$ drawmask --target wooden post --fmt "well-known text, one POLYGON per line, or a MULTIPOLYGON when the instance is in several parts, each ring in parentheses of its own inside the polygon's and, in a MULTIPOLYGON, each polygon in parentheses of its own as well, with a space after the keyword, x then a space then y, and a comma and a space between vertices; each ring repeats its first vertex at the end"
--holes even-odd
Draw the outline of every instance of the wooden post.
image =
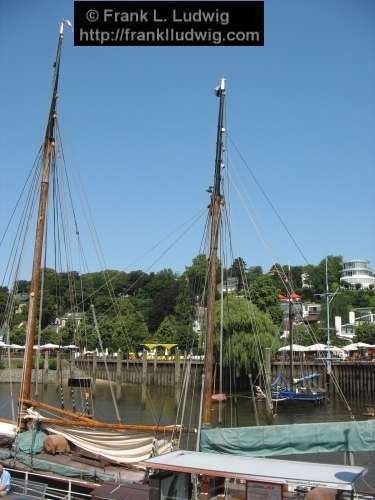
POLYGON ((40 381, 39 376, 40 372, 39 368, 40 354, 40 349, 38 348, 35 356, 34 361, 35 385, 34 396, 37 397, 39 396, 39 383, 40 381))
POLYGON ((119 350, 117 354, 116 375, 116 399, 120 401, 122 389, 122 364, 123 356, 121 350, 119 350))
POLYGON ((48 377, 49 359, 49 353, 47 349, 45 352, 44 359, 43 378, 44 387, 45 386, 47 386, 48 382, 48 377))
POLYGON ((74 353, 73 349, 70 353, 70 364, 71 364, 70 368, 71 374, 70 372, 71 377, 74 377, 75 371, 75 362, 74 353))
POLYGON ((155 350, 155 353, 153 361, 153 384, 156 385, 157 379, 157 354, 155 350))
POLYGON ((142 405, 145 405, 146 401, 146 395, 147 375, 147 351, 145 350, 143 351, 142 364, 142 386, 141 401, 142 405))
POLYGON ((56 356, 56 383, 59 384, 61 379, 61 352, 59 351, 57 351, 56 356))
POLYGON ((254 414, 256 426, 259 426, 259 421, 257 408, 255 396, 254 391, 252 375, 250 372, 248 375, 249 379, 251 395, 253 407, 254 414))
POLYGON ((92 396, 95 397, 96 389, 97 368, 97 357, 96 350, 93 354, 92 361, 92 396))
POLYGON ((268 415, 272 415, 273 411, 272 399, 271 386, 271 348, 265 348, 264 351, 264 358, 265 368, 264 366, 265 374, 265 380, 266 388, 265 386, 266 402, 266 410, 268 415))
POLYGON ((175 354, 175 385, 179 385, 180 383, 180 353, 179 349, 176 349, 175 354))
POLYGON ((180 395, 180 352, 178 348, 176 348, 175 353, 175 381, 174 379, 175 385, 175 398, 176 404, 178 404, 180 395))

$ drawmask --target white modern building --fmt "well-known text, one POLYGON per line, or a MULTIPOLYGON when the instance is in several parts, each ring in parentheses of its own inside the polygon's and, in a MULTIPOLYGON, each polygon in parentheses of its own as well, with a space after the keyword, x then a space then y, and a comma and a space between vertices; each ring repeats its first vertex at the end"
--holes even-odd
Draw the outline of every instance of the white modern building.
POLYGON ((358 260, 360 259, 348 261, 343 263, 343 268, 341 272, 340 283, 342 284, 345 282, 354 287, 359 284, 363 288, 369 288, 371 285, 375 287, 375 273, 373 269, 369 266, 369 260, 358 260))
POLYGON ((357 308, 349 312, 349 322, 343 325, 341 316, 335 316, 335 325, 336 335, 341 338, 345 339, 352 340, 355 335, 357 326, 365 322, 370 323, 375 323, 375 310, 371 308, 357 308))

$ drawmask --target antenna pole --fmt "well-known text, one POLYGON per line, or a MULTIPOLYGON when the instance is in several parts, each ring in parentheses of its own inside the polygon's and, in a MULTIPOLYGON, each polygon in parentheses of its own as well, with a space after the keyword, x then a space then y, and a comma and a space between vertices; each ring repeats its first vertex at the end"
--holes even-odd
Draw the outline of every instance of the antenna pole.
POLYGON ((218 243, 218 230, 221 218, 221 207, 223 199, 221 192, 221 178, 223 145, 224 121, 225 80, 221 79, 220 85, 215 89, 216 95, 219 99, 219 110, 217 131, 214 184, 209 208, 211 224, 210 229, 210 245, 208 283, 207 314, 207 329, 204 372, 205 376, 204 383, 204 396, 203 423, 208 424, 211 422, 212 393, 213 379, 213 342, 215 318, 216 280, 217 255, 218 243))
POLYGON ((41 274, 41 266, 44 243, 44 239, 50 176, 51 166, 54 160, 55 142, 56 106, 58 96, 57 92, 58 86, 61 52, 62 48, 64 20, 60 24, 58 42, 54 68, 51 99, 48 120, 44 140, 42 159, 42 169, 38 213, 34 249, 31 286, 29 300, 29 306, 27 323, 24 362, 24 374, 21 401, 30 399, 31 382, 33 358, 33 348, 37 322, 38 303, 40 294, 41 274))

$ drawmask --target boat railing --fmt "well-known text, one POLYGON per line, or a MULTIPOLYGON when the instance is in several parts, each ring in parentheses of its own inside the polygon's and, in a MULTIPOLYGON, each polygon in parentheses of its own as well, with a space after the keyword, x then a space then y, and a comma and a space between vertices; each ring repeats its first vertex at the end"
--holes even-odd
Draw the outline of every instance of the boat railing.
POLYGON ((53 482, 56 482, 56 478, 52 476, 48 476, 29 471, 23 471, 6 467, 6 470, 10 473, 12 480, 11 491, 17 494, 21 494, 25 495, 29 498, 42 498, 54 500, 83 500, 91 498, 91 494, 83 493, 76 490, 77 482, 68 478, 64 478, 65 488, 60 488, 51 486, 45 481, 49 479, 53 482))

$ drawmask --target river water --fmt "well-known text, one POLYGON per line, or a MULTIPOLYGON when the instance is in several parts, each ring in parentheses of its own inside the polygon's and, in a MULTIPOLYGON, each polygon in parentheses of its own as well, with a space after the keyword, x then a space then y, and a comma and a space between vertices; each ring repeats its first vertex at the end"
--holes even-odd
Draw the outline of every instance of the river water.
MULTIPOLYGON (((171 424, 176 423, 177 404, 173 388, 154 386, 148 386, 145 404, 141 404, 141 386, 132 384, 124 384, 121 399, 117 402, 122 421, 129 423, 160 424, 171 424)), ((275 411, 276 415, 273 420, 273 424, 283 424, 336 421, 350 420, 350 416, 343 402, 335 400, 317 406, 310 403, 279 404, 275 411)), ((231 396, 223 406, 223 420, 225 426, 250 426, 255 425, 255 417, 252 399, 246 394, 238 394, 231 396)), ((95 418, 111 422, 115 421, 115 410, 109 384, 97 382, 96 396, 93 402, 95 418)), ((368 467, 369 471, 360 489, 375 493, 375 452, 368 453, 363 452, 354 454, 355 464, 368 467)), ((199 410, 199 390, 191 390, 186 399, 184 425, 191 427, 197 427, 199 410)), ((297 460, 306 460, 322 463, 331 463, 344 464, 344 457, 342 453, 330 454, 319 454, 288 457, 297 460)), ((3 382, 0 386, 0 417, 12 418, 10 386, 3 382)), ((85 394, 78 389, 74 389, 73 399, 69 388, 63 387, 65 409, 75 405, 77 409, 81 410, 85 394)), ((50 384, 47 388, 39 390, 39 400, 60 406, 60 388, 50 384)), ((375 394, 373 401, 349 401, 354 417, 359 420, 367 418, 363 415, 366 406, 375 406, 375 394)), ((264 403, 260 401, 257 405, 258 418, 261 425, 267 425, 267 420, 264 403)), ((182 446, 194 449, 195 445, 195 439, 194 434, 189 434, 182 446)), ((19 391, 19 384, 13 384, 13 401, 16 402, 19 391)), ((217 421, 219 404, 215 403, 213 414, 213 422, 217 421)))

